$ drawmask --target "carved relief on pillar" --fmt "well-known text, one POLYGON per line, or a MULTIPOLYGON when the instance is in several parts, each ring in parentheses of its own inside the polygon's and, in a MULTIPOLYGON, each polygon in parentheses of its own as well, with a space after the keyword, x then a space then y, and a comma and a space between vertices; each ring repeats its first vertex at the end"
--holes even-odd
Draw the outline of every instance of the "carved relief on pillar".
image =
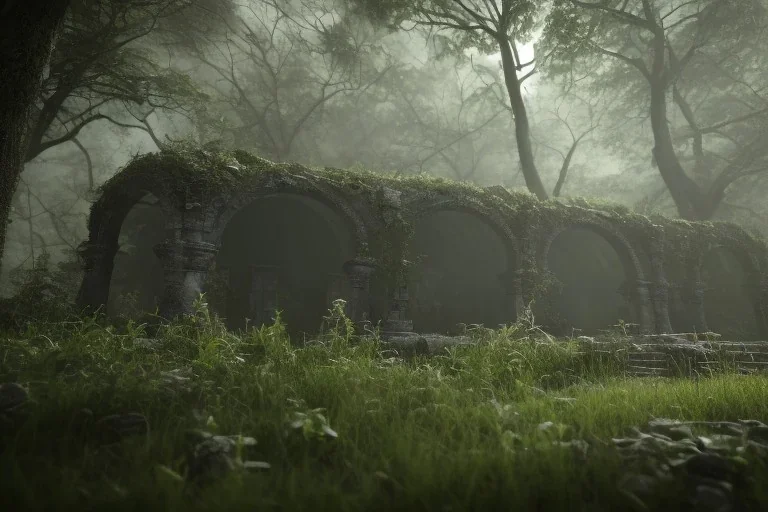
POLYGON ((685 309, 686 313, 687 322, 691 329, 700 332, 706 332, 709 330, 707 325, 704 307, 705 284, 699 279, 692 279, 687 281, 680 286, 680 299, 685 309))
POLYGON ((163 242, 155 246, 154 251, 160 259, 164 269, 165 276, 164 290, 159 305, 161 317, 170 319, 178 315, 192 313, 194 302, 202 292, 207 273, 218 250, 217 245, 204 242, 179 239, 172 239, 163 242))
POLYGON ((344 272, 347 276, 350 288, 350 296, 347 302, 347 313, 350 318, 358 324, 364 323, 369 321, 370 308, 369 289, 371 276, 375 270, 375 265, 373 260, 365 258, 355 258, 344 263, 343 268, 344 272))
POLYGON ((413 331, 413 321, 408 318, 408 311, 409 295, 407 286, 400 286, 395 292, 392 298, 388 315, 383 327, 383 331, 387 333, 407 333, 413 331))
POLYGON ((630 322, 637 324, 639 332, 644 333, 648 333, 653 332, 654 328, 651 314, 652 314, 651 284, 648 280, 637 279, 624 283, 618 292, 623 295, 628 304, 630 304, 633 315, 630 322))
POLYGON ((651 290, 651 298, 655 320, 655 331, 658 333, 668 333, 672 332, 670 317, 670 301, 669 297, 670 285, 666 278, 664 267, 663 242, 662 240, 663 236, 659 236, 654 238, 651 244, 650 259, 652 276, 651 290))
POLYGON ((662 276, 660 279, 656 279, 649 284, 650 299, 653 309, 655 321, 655 331, 658 333, 668 333, 672 332, 671 323, 669 313, 669 291, 670 285, 662 276))
POLYGON ((181 239, 175 239, 162 242, 154 247, 155 254, 160 258, 164 269, 197 272, 206 272, 209 268, 214 258, 218 251, 218 246, 207 242, 185 240, 181 239))

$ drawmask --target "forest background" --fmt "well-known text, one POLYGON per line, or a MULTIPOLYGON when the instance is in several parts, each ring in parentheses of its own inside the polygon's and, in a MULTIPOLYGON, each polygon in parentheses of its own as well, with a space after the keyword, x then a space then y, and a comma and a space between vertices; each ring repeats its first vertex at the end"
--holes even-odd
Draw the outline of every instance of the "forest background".
POLYGON ((245 149, 272 160, 404 174, 426 173, 485 186, 498 185, 528 190, 542 199, 603 198, 622 203, 643 214, 660 213, 689 219, 734 221, 753 233, 768 233, 768 33, 768 0, 520 0, 73 0, 60 28, 26 132, 23 170, 12 201, 0 275, 2 295, 11 294, 13 273, 31 268, 44 252, 55 262, 75 262, 76 247, 87 238, 86 219, 99 187, 134 156, 182 139, 209 145, 245 149))

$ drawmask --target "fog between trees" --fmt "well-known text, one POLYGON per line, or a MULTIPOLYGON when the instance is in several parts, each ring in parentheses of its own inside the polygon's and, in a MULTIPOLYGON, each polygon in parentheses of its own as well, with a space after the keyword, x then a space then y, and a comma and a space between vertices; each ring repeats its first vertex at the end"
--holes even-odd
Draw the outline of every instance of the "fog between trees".
POLYGON ((583 196, 618 201, 642 213, 662 213, 694 220, 732 220, 751 230, 766 232, 768 180, 768 3, 764 0, 623 0, 619 1, 395 0, 74 0, 62 26, 29 124, 24 170, 14 197, 3 259, 2 292, 9 291, 8 271, 29 265, 45 250, 56 260, 70 259, 76 246, 87 237, 85 221, 97 188, 135 154, 152 151, 177 138, 252 151, 269 159, 322 166, 355 167, 406 174, 427 173, 486 186, 498 184, 528 190, 542 198, 583 196))

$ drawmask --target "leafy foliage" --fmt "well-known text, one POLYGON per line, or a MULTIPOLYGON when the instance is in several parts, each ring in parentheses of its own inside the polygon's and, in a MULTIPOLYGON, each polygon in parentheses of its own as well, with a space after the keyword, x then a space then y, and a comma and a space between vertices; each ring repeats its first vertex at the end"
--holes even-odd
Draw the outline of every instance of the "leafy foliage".
MULTIPOLYGON (((587 510, 625 510, 637 502, 622 487, 634 469, 624 465, 611 440, 654 418, 709 420, 768 417, 764 397, 768 383, 764 377, 721 374, 696 380, 624 379, 624 341, 614 337, 615 349, 583 353, 573 341, 543 339, 531 325, 517 324, 498 331, 478 328, 471 333, 478 344, 452 348, 432 358, 400 359, 377 349, 378 339, 365 337, 342 341, 344 334, 299 349, 291 346, 280 321, 236 336, 223 330, 201 296, 194 315, 163 327, 149 340, 144 325, 132 323, 120 332, 91 318, 59 324, 33 324, 0 337, 0 379, 19 381, 31 400, 2 413, 0 460, 9 489, 0 499, 14 500, 16 507, 79 506, 165 510, 251 509, 279 504, 294 509, 332 502, 340 508, 388 509, 422 507, 486 508, 539 506, 551 510, 572 510, 581 503, 587 510), (108 421, 143 421, 148 429, 111 431, 119 437, 106 439, 99 427, 108 421), (24 491, 45 484, 46 494, 24 491)), ((676 506, 686 500, 672 479, 658 486, 648 506, 676 506)), ((615 442, 632 457, 653 446, 647 434, 615 442)), ((766 501, 755 485, 737 489, 737 496, 759 507, 766 501)), ((657 420, 651 425, 672 437, 680 427, 672 420, 657 420)), ((745 460, 757 479, 763 475, 758 459, 747 453, 745 460)), ((654 460, 678 460, 682 454, 655 450, 654 460)), ((328 315, 344 322, 341 305, 328 315)))

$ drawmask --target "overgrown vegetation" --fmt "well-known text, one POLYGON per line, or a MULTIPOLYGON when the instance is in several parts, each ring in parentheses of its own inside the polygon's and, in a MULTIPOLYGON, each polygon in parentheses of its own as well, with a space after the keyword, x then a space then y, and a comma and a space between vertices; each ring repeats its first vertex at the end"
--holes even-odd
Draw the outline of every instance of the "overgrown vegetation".
MULTIPOLYGON (((679 509, 692 498, 680 490, 687 480, 676 469, 686 457, 678 448, 664 452, 660 434, 612 442, 657 418, 703 421, 768 420, 768 379, 763 375, 737 375, 726 366, 704 379, 627 379, 621 340, 615 336, 615 350, 584 352, 574 340, 555 342, 525 321, 496 331, 477 327, 468 331, 476 344, 453 347, 434 357, 400 358, 375 335, 354 336, 341 302, 334 304, 318 337, 299 349, 291 344, 279 315, 273 325, 229 333, 200 297, 195 314, 159 327, 149 338, 148 325, 129 320, 120 330, 96 317, 33 323, 0 334, 0 381, 4 383, 0 440, 4 490, 0 499, 17 510, 60 508, 174 510, 332 509, 341 510, 642 510, 679 509), (631 485, 638 477, 625 452, 633 446, 655 473, 669 473, 648 497, 631 485), (28 393, 30 400, 11 400, 28 393)), ((736 502, 760 511, 768 502, 761 480, 767 475, 765 454, 751 432, 725 447, 725 461, 739 469, 730 488, 736 502)), ((691 429, 691 439, 709 439, 692 427, 661 424, 675 431, 691 429)))

